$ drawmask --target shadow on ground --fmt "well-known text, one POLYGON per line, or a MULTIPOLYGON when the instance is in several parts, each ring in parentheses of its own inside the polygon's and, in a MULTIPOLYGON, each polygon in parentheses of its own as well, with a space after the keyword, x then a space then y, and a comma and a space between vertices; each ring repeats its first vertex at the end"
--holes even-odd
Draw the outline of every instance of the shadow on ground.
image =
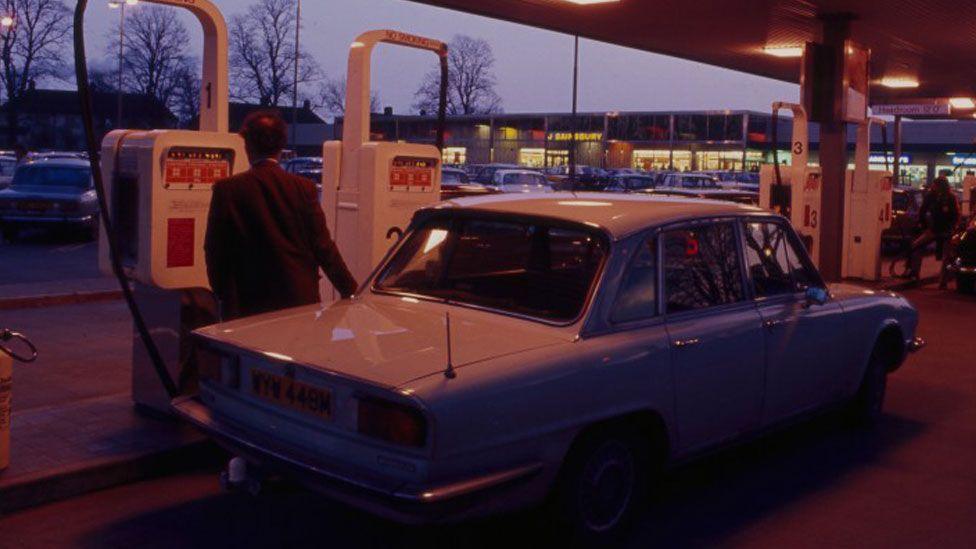
MULTIPOLYGON (((670 472, 662 482, 650 507, 644 511, 624 545, 636 547, 714 546, 744 526, 761 520, 765 514, 802 502, 811 495, 830 489, 849 475, 873 466, 924 430, 923 424, 889 415, 872 432, 846 429, 834 414, 813 419, 765 438, 709 456, 670 472)), ((94 548, 119 543, 155 530, 159 546, 224 546, 247 547, 288 546, 353 547, 473 547, 550 546, 558 534, 542 512, 535 511, 459 525, 420 528, 404 527, 363 514, 283 482, 257 497, 224 493, 133 517, 90 533, 83 545, 94 548)))

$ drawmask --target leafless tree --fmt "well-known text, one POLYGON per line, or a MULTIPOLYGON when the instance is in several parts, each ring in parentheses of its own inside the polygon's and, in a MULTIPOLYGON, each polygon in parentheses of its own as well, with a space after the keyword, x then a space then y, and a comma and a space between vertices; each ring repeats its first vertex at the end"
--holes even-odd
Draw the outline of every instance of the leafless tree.
POLYGON ((193 62, 189 62, 176 74, 172 110, 179 120, 182 127, 186 127, 195 119, 199 119, 200 109, 200 99, 201 77, 193 62))
MULTIPOLYGON (((320 84, 318 92, 313 101, 313 107, 327 116, 340 116, 344 114, 347 82, 345 78, 339 79, 327 79, 320 84)), ((381 108, 381 102, 379 96, 375 91, 371 91, 370 96, 370 110, 374 113, 379 112, 381 108)))
MULTIPOLYGON (((230 66, 233 98, 256 101, 263 105, 276 106, 292 92, 294 84, 295 42, 294 43, 296 0, 259 0, 248 8, 246 12, 232 17, 230 25, 230 66)), ((305 51, 300 50, 299 59, 298 87, 319 80, 320 70, 317 64, 305 51)))
MULTIPOLYGON (((62 0, 0 0, 0 10, 14 18, 13 24, 0 30, 0 68, 2 75, 0 82, 4 98, 9 106, 18 101, 28 92, 35 82, 51 78, 60 79, 66 76, 65 52, 70 38, 71 22, 71 12, 62 0)), ((14 108, 6 108, 8 143, 12 145, 17 139, 19 116, 14 108)))
MULTIPOLYGON (((455 35, 449 43, 448 60, 448 79, 447 112, 451 114, 483 114, 502 112, 502 100, 495 90, 496 80, 492 70, 495 61, 490 44, 485 40, 463 35, 455 35)), ((437 111, 440 89, 440 70, 438 66, 426 75, 420 87, 415 94, 414 109, 432 113, 437 111)))
MULTIPOLYGON (((159 6, 141 5, 125 20, 123 59, 123 90, 152 97, 168 107, 172 105, 178 77, 188 66, 189 58, 186 52, 189 40, 189 33, 174 9, 159 6)), ((117 56, 119 30, 117 25, 109 34, 110 41, 105 49, 110 56, 117 56)))

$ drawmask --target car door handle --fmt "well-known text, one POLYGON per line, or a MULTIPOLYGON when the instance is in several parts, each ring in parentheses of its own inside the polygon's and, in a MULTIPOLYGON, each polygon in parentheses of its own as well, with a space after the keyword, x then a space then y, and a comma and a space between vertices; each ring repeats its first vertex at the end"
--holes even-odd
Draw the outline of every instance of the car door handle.
POLYGON ((696 345, 700 343, 700 339, 696 338, 690 338, 692 339, 678 340, 674 341, 674 346, 678 348, 685 348, 690 347, 696 345))

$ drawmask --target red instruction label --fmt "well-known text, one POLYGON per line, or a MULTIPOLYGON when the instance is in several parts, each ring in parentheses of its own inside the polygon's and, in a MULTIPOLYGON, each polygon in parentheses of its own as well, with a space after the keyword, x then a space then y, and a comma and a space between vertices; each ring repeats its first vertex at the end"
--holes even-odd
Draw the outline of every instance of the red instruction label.
POLYGON ((166 160, 165 165, 165 184, 212 184, 218 180, 229 177, 230 173, 230 167, 228 162, 221 160, 166 160))
POLYGON ((172 218, 168 220, 167 233, 167 245, 166 268, 189 267, 194 266, 195 219, 191 218, 172 218))
POLYGON ((434 171, 437 167, 437 159, 410 157, 395 157, 392 162, 390 170, 390 187, 394 190, 399 190, 423 192, 428 192, 432 191, 434 179, 434 171))

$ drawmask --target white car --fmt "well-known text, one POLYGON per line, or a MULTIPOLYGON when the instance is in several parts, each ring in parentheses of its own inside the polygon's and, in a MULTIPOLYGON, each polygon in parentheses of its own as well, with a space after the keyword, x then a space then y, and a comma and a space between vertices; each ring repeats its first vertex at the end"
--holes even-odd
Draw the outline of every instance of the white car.
POLYGON ((530 170, 503 169, 495 172, 492 178, 491 183, 486 186, 498 192, 511 193, 543 193, 552 192, 552 188, 545 176, 538 172, 530 170))
POLYGON ((496 195, 445 202, 418 212, 407 234, 354 298, 326 306, 306 306, 217 325, 197 331, 202 378, 200 395, 175 401, 177 411, 256 467, 290 473, 306 485, 355 506, 402 521, 446 521, 551 502, 573 532, 590 541, 620 530, 640 501, 646 479, 661 467, 830 406, 847 405, 853 417, 869 420, 880 414, 888 374, 923 343, 916 336, 917 311, 902 297, 846 285, 825 286, 786 219, 756 208, 724 202, 634 195, 553 193, 545 195, 496 195))

